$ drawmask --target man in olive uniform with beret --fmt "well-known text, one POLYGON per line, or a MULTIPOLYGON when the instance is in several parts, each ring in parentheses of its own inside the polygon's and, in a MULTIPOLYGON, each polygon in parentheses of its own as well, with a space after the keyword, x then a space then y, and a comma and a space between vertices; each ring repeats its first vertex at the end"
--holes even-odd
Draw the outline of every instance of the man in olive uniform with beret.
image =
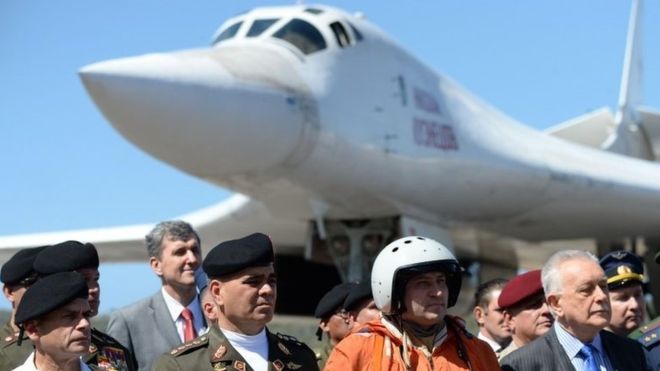
POLYGON ((19 329, 14 322, 16 311, 25 292, 36 280, 36 274, 33 269, 33 263, 38 253, 43 250, 45 246, 20 250, 2 266, 0 273, 0 278, 4 285, 3 292, 6 298, 11 302, 12 308, 9 320, 4 327, 0 328, 0 370, 10 370, 22 364, 32 351, 32 346, 27 337, 23 337, 23 346, 18 346, 19 333, 19 329))
MULTIPOLYGON (((640 327, 629 335, 629 337, 636 340, 642 344, 646 350, 647 362, 653 370, 660 370, 660 317, 657 317, 650 322, 640 327)), ((656 263, 660 264, 660 252, 655 257, 656 263)))
MULTIPOLYGON (((77 272, 85 278, 88 289, 88 298, 91 317, 96 316, 100 305, 99 266, 99 258, 96 248, 90 243, 84 244, 77 241, 67 241, 44 248, 34 260, 34 269, 41 276, 46 276, 60 272, 77 272)), ((92 327, 91 332, 91 344, 88 352, 83 358, 85 363, 98 366, 101 370, 132 371, 137 370, 137 363, 129 350, 112 337, 92 327)))
POLYGON ((18 371, 57 370, 85 371, 99 369, 94 366, 87 366, 80 357, 87 353, 90 345, 91 329, 89 321, 90 311, 90 305, 87 299, 88 291, 85 278, 77 272, 62 272, 40 279, 26 291, 17 309, 15 321, 20 328, 21 334, 26 333, 34 347, 34 351, 28 355, 23 364, 13 370, 18 371))
POLYGON ((274 269, 274 256, 271 242, 267 235, 256 233, 240 239, 222 242, 211 250, 204 260, 203 268, 209 279, 209 289, 218 309, 218 321, 207 334, 186 343, 172 350, 158 359, 153 369, 158 370, 286 370, 318 370, 314 354, 306 345, 289 336, 270 333, 266 327, 273 317, 277 293, 277 280, 274 269))
POLYGON ((320 300, 313 315, 320 320, 316 334, 319 341, 321 341, 324 333, 327 335, 322 348, 320 352, 316 354, 318 365, 322 370, 334 346, 346 336, 347 336, 352 327, 351 319, 348 313, 344 308, 344 302, 356 284, 348 282, 336 285, 329 290, 320 300))

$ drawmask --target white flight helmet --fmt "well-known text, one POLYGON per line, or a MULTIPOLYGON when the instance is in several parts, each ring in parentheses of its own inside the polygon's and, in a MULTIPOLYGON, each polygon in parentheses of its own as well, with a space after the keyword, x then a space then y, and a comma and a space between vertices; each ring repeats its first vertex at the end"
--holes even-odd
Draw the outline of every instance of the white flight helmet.
POLYGON ((403 294, 405 285, 412 275, 437 271, 445 273, 449 292, 448 307, 452 307, 456 303, 461 285, 461 268, 457 260, 448 248, 434 240, 419 236, 409 236, 394 241, 386 246, 379 254, 373 264, 371 278, 372 292, 376 306, 385 314, 393 314, 400 313, 405 310, 403 303, 403 294))

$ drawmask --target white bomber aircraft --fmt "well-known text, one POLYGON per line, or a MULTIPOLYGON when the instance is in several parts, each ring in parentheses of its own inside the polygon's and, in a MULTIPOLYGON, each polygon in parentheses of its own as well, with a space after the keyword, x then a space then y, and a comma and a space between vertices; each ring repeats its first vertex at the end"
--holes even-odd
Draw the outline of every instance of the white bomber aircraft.
MULTIPOLYGON (((660 113, 641 106, 641 1, 633 2, 619 105, 615 114, 605 107, 539 133, 498 111, 446 77, 427 67, 363 17, 318 4, 258 8, 227 20, 217 31, 212 47, 105 61, 84 67, 79 73, 90 96, 113 126, 129 141, 157 158, 188 173, 239 193, 219 204, 181 217, 198 228, 203 240, 212 243, 258 231, 270 234, 279 253, 295 253, 336 264, 345 280, 368 276, 370 263, 384 243, 402 234, 423 234, 452 245, 460 257, 513 266, 525 257, 510 255, 512 245, 528 242, 579 239, 614 241, 632 237, 660 238, 660 146, 660 113)), ((150 225, 0 237, 0 260, 4 260, 17 249, 71 239, 95 242, 103 260, 144 260, 143 238, 150 225)), ((531 258, 544 255, 527 250, 531 258)))

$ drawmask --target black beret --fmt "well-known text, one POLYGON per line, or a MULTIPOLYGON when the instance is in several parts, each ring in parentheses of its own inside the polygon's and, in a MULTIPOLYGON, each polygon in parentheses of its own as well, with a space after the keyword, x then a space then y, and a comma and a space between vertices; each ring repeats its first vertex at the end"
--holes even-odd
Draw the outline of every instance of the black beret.
POLYGON ((347 310, 352 310, 360 304, 367 299, 372 299, 373 297, 371 286, 371 282, 366 281, 361 283, 354 285, 348 294, 343 304, 343 308, 347 310))
POLYGON ((352 283, 342 283, 335 286, 321 298, 314 312, 314 317, 323 319, 327 317, 341 309, 344 309, 344 303, 352 288, 358 284, 352 283))
POLYGON ((18 306, 15 317, 15 322, 18 326, 27 321, 38 318, 72 301, 77 298, 87 299, 88 295, 88 288, 84 276, 76 272, 58 272, 43 278, 39 280, 29 288, 25 292, 18 306))
POLYGON ((239 239, 226 241, 217 245, 208 253, 203 262, 203 269, 208 277, 218 277, 223 276, 237 272, 245 268, 252 267, 265 266, 274 262, 274 258, 273 247, 270 239, 267 235, 260 233, 255 233, 239 239))
POLYGON ((621 250, 611 252, 600 259, 600 264, 607 277, 608 288, 611 290, 633 283, 637 283, 642 284, 644 279, 643 272, 643 264, 641 258, 630 252, 621 250))
POLYGON ((66 241, 48 247, 39 254, 34 262, 34 270, 41 275, 47 275, 58 272, 73 271, 84 268, 98 268, 99 264, 99 258, 95 246, 89 243, 85 244, 77 241, 66 241))
POLYGON ((47 246, 46 246, 23 249, 19 251, 8 260, 2 267, 0 271, 0 278, 3 283, 8 284, 16 284, 26 278, 30 277, 34 272, 33 265, 36 258, 39 253, 44 250, 47 246))

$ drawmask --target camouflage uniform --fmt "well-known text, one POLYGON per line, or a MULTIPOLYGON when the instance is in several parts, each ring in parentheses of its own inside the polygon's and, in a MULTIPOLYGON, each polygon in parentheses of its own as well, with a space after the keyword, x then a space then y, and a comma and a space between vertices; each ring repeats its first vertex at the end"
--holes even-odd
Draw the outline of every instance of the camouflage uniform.
MULTIPOLYGON (((254 370, 233 347, 218 327, 214 325, 207 334, 183 344, 160 357, 154 365, 153 370, 163 371, 176 370, 229 370, 249 371, 254 370)), ((273 334, 266 330, 268 341, 268 349, 269 371, 294 370, 318 370, 314 353, 309 347, 293 338, 282 334, 273 334)))
POLYGON ((647 324, 642 326, 629 335, 629 337, 641 343, 645 349, 648 364, 650 365, 652 370, 660 370, 660 317, 654 318, 654 320, 647 324))
POLYGON ((18 346, 17 342, 19 333, 17 333, 8 321, 5 326, 0 329, 0 370, 11 370, 23 364, 33 350, 32 344, 27 336, 24 336, 21 346, 18 346))
POLYGON ((118 371, 138 371, 137 363, 130 351, 110 336, 93 328, 91 334, 91 339, 90 352, 86 355, 82 357, 83 361, 88 365, 95 365, 99 370, 118 371))

